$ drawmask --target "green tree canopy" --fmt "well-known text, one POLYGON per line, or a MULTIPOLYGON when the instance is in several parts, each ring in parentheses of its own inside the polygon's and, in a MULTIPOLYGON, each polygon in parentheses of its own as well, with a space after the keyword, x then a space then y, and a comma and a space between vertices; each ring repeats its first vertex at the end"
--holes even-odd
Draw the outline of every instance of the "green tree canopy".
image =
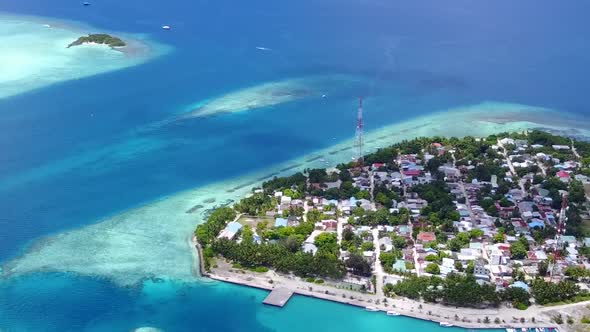
POLYGON ((370 276, 372 270, 370 264, 365 260, 363 256, 355 253, 351 253, 349 257, 346 261, 345 264, 347 268, 351 269, 352 273, 357 275, 364 276, 370 276))
POLYGON ((436 275, 440 274, 440 268, 438 264, 434 263, 431 263, 426 266, 425 271, 428 273, 436 275))
POLYGON ((337 237, 335 233, 325 232, 323 232, 316 237, 314 243, 318 248, 320 250, 325 250, 331 252, 337 252, 338 250, 337 237))
POLYGON ((527 251, 524 245, 519 241, 512 243, 510 249, 511 257, 514 259, 523 259, 528 256, 527 255, 527 251))

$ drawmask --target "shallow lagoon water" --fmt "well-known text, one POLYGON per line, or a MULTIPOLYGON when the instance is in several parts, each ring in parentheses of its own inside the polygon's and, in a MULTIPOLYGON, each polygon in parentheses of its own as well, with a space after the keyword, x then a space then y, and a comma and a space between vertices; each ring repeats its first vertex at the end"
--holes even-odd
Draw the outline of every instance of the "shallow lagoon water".
MULTIPOLYGON (((103 280, 77 277, 73 275, 55 274, 45 274, 12 279, 8 282, 0 284, 0 309, 4 313, 1 323, 11 327, 10 331, 130 331, 143 327, 157 328, 162 331, 277 331, 293 332, 303 330, 322 331, 336 329, 342 331, 354 331, 359 328, 380 329, 386 328, 402 331, 413 328, 419 328, 424 331, 439 331, 438 324, 401 317, 390 317, 382 313, 369 312, 350 306, 298 296, 293 297, 284 309, 260 305, 267 293, 259 290, 215 282, 206 284, 165 281, 145 281, 140 288, 118 288, 103 280), (56 303, 55 299, 67 292, 69 301, 56 303), (45 284, 42 292, 37 291, 39 281, 45 284)), ((444 331, 463 331, 456 327, 444 331)))
POLYGON ((189 208, 219 204, 248 191, 249 186, 273 173, 292 172, 306 164, 322 166, 321 157, 331 163, 349 159, 358 95, 366 96, 365 120, 369 146, 379 146, 406 137, 444 133, 457 135, 534 127, 577 128, 580 136, 586 134, 587 102, 579 89, 590 84, 589 55, 585 41, 587 3, 579 1, 541 6, 535 1, 474 4, 463 0, 441 7, 434 1, 421 3, 305 1, 294 3, 259 1, 242 5, 224 2, 175 2, 102 0, 87 8, 64 0, 42 3, 26 0, 0 3, 0 10, 10 13, 62 18, 128 34, 148 34, 147 39, 173 47, 175 51, 138 65, 54 84, 0 100, 0 211, 0 258, 7 277, 0 281, 0 329, 22 331, 126 331, 149 326, 167 331, 302 330, 301 322, 314 321, 308 330, 323 330, 332 326, 344 331, 360 325, 389 330, 441 330, 436 324, 378 316, 354 308, 298 297, 282 311, 260 305, 264 292, 216 283, 203 283, 193 275, 193 259, 185 241, 206 208, 187 214, 189 208), (360 87, 320 98, 295 100, 244 112, 166 123, 196 105, 260 84, 316 75, 345 75, 367 78, 360 87), (171 33, 160 30, 161 24, 172 24, 171 33), (257 50, 257 45, 272 48, 271 52, 257 50), (485 99, 508 102, 481 104, 485 99), (205 203, 215 196, 216 203, 205 203))
MULTIPOLYGON (((107 278, 123 286, 135 285, 147 277, 192 281, 195 277, 197 268, 188 242, 195 225, 201 222, 212 208, 241 198, 262 181, 276 176, 285 175, 308 168, 325 167, 350 160, 352 141, 345 141, 338 144, 257 172, 175 194, 144 206, 115 215, 96 224, 46 238, 34 244, 32 250, 3 267, 4 273, 10 275, 21 275, 26 273, 42 271, 64 271, 107 278)), ((586 128, 588 121, 572 114, 562 114, 559 121, 554 118, 559 113, 546 109, 522 105, 489 102, 456 109, 443 111, 372 131, 366 134, 366 145, 367 151, 417 136, 437 135, 441 136, 486 135, 499 132, 516 131, 542 127, 557 130, 567 130, 574 125, 586 128)), ((588 129, 580 129, 577 134, 590 137, 588 129)))
POLYGON ((63 22, 49 18, 42 18, 2 14, 0 11, 0 80, 0 99, 64 81, 82 78, 141 64, 168 51, 166 47, 146 40, 141 40, 137 37, 121 36, 129 44, 124 48, 116 50, 104 45, 84 45, 68 48, 69 44, 82 36, 92 33, 103 32, 98 28, 76 26, 76 23, 63 22))

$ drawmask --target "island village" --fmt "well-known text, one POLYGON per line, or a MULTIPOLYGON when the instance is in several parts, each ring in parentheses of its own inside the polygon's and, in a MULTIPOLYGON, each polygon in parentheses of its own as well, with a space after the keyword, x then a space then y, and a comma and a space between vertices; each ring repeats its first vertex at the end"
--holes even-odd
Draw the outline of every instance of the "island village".
POLYGON ((538 131, 521 133, 506 133, 485 138, 421 138, 387 147, 348 163, 325 169, 309 169, 291 176, 271 179, 233 206, 219 207, 195 230, 195 241, 199 250, 202 273, 214 279, 271 290, 265 303, 283 307, 293 293, 360 306, 369 311, 382 311, 391 316, 404 315, 438 322, 441 326, 486 327, 539 331, 548 330, 586 330, 590 319, 588 283, 590 279, 590 218, 588 214, 588 194, 590 190, 590 144, 538 131))

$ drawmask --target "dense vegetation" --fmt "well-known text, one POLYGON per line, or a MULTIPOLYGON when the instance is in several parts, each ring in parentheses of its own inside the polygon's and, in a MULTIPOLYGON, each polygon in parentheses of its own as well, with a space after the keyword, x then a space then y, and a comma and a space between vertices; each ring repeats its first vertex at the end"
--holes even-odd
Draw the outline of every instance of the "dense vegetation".
POLYGON ((449 228, 452 230, 452 222, 459 220, 460 216, 453 201, 453 196, 448 191, 444 182, 440 181, 436 181, 431 183, 417 185, 412 188, 412 191, 418 193, 420 197, 424 199, 428 202, 428 206, 427 206, 421 210, 421 215, 429 218, 428 219, 434 226, 445 225, 445 228, 449 228))
POLYGON ((69 48, 73 46, 77 46, 86 43, 90 43, 105 44, 111 47, 121 47, 126 46, 126 43, 118 37, 114 37, 107 34, 89 34, 88 36, 84 36, 80 37, 75 41, 71 43, 67 46, 69 48))
POLYGON ((273 192, 295 187, 300 192, 305 191, 307 178, 303 173, 299 172, 293 175, 285 177, 275 177, 269 181, 263 182, 262 187, 266 195, 271 195, 273 192))
POLYGON ((256 193, 251 196, 243 199, 234 206, 235 210, 242 213, 253 216, 261 216, 265 214, 265 212, 272 210, 276 206, 277 202, 275 198, 267 195, 263 193, 256 193))
MULTIPOLYGON (((467 138, 421 138, 396 144, 365 156, 365 164, 380 163, 379 171, 400 171, 393 161, 399 154, 416 153, 422 161, 426 153, 433 156, 423 167, 433 175, 434 182, 415 185, 407 189, 428 202, 418 216, 411 217, 408 208, 390 211, 394 204, 401 201, 402 190, 384 182, 374 187, 372 192, 354 187, 353 181, 367 182, 369 178, 353 163, 338 165, 337 171, 329 172, 324 169, 308 169, 287 177, 275 178, 263 183, 262 189, 236 203, 233 208, 222 208, 214 211, 205 223, 197 227, 195 234, 204 251, 206 268, 211 257, 219 255, 242 267, 257 271, 265 271, 272 268, 280 272, 291 273, 312 280, 316 278, 341 278, 348 272, 358 276, 371 277, 372 265, 361 253, 375 249, 371 232, 356 232, 345 227, 340 246, 334 233, 322 233, 315 238, 316 254, 306 253, 302 250, 303 241, 313 232, 315 222, 342 216, 343 212, 330 205, 314 208, 311 200, 307 200, 308 211, 305 222, 302 218, 303 210, 300 206, 283 209, 283 217, 298 217, 298 225, 282 227, 267 227, 273 221, 266 214, 280 204, 273 194, 278 191, 293 199, 305 199, 307 195, 339 200, 356 197, 358 206, 352 206, 349 224, 353 226, 406 225, 413 220, 412 238, 422 231, 435 232, 436 240, 423 245, 440 251, 425 257, 427 264, 425 271, 434 276, 420 277, 410 275, 396 285, 386 284, 383 289, 387 295, 398 295, 426 301, 464 307, 495 307, 504 301, 519 309, 528 308, 532 294, 538 304, 573 301, 585 296, 574 282, 590 280, 590 273, 582 267, 570 267, 564 270, 567 281, 550 283, 537 279, 529 283, 531 294, 519 287, 509 287, 497 292, 493 284, 479 284, 474 277, 474 263, 456 262, 455 268, 459 273, 450 273, 445 279, 439 277, 442 259, 449 256, 437 247, 443 243, 449 251, 457 252, 468 246, 471 241, 484 238, 484 232, 479 229, 459 233, 452 223, 460 219, 455 203, 456 196, 450 193, 448 184, 440 180, 445 176, 437 169, 457 158, 457 165, 468 180, 490 181, 495 174, 498 186, 483 185, 476 194, 480 205, 489 215, 494 216, 497 233, 491 240, 496 243, 506 241, 506 236, 519 236, 510 220, 521 216, 508 192, 519 187, 518 182, 505 178, 506 171, 501 150, 493 146, 499 137, 519 138, 531 144, 552 144, 571 145, 569 139, 534 131, 527 136, 515 134, 503 134, 482 139, 467 138), (257 220, 255 232, 245 223, 237 236, 239 241, 216 238, 227 222, 236 218, 236 213, 243 213, 257 220), (376 211, 368 211, 362 208, 366 202, 360 200, 374 198, 376 211), (436 142, 453 147, 454 153, 444 152, 436 142), (346 251, 347 259, 339 260, 340 250, 346 251), (262 242, 254 241, 254 234, 261 236, 262 242)), ((570 206, 568 212, 568 234, 579 236, 584 233, 580 212, 586 209, 583 183, 572 178, 567 183, 554 176, 557 169, 553 161, 543 163, 549 176, 541 176, 541 168, 536 165, 518 169, 516 180, 527 176, 525 186, 537 185, 548 191, 556 210, 561 204, 561 191, 568 191, 570 206)), ((381 253, 379 258, 386 273, 402 273, 393 269, 393 265, 403 257, 402 250, 409 245, 405 237, 389 233, 394 250, 381 253)), ((510 247, 511 259, 525 259, 534 243, 521 235, 510 247)), ((525 153, 544 152, 565 160, 574 158, 571 151, 556 151, 549 146, 534 149, 529 146, 525 153)), ((537 244, 554 235, 555 229, 549 227, 530 231, 537 244)), ((590 152, 590 143, 574 143, 586 157, 590 152)), ((525 281, 524 271, 514 268, 513 280, 525 281)), ((539 276, 548 275, 548 263, 539 263, 539 276)), ((510 155, 520 153, 513 144, 505 148, 510 155)), ((590 249, 580 248, 583 254, 590 256, 590 249)), ((413 269, 412 263, 406 261, 406 269, 413 269)), ((532 201, 534 193, 523 200, 532 201)), ((465 203, 465 198, 458 198, 459 203, 465 203)), ((540 211, 535 204, 534 211, 540 211)))
POLYGON ((213 211, 206 222, 197 226, 195 233, 197 240, 202 246, 206 246, 212 242, 219 233, 225 226, 227 222, 232 220, 237 216, 234 210, 228 207, 223 207, 213 211))
POLYGON ((496 307, 502 302, 507 302, 520 309, 524 309, 530 305, 530 297, 529 293, 521 288, 513 287, 509 287, 501 291, 496 291, 494 285, 487 284, 479 285, 474 277, 469 274, 463 275, 452 273, 444 279, 435 276, 429 277, 422 277, 412 276, 394 285, 390 284, 386 284, 383 291, 388 295, 395 294, 418 300, 420 299, 429 302, 462 307, 496 307))
POLYGON ((563 281, 556 283, 547 282, 541 279, 537 279, 532 282, 532 294, 538 304, 545 304, 565 301, 573 299, 580 294, 580 288, 573 281, 563 281))
POLYGON ((495 286, 489 285, 480 286, 476 281, 474 277, 470 275, 462 275, 450 273, 445 280, 435 276, 431 277, 421 277, 413 276, 405 279, 395 285, 387 284, 384 291, 388 294, 393 293, 413 299, 422 299, 428 302, 437 302, 449 305, 473 307, 488 306, 496 306, 501 302, 500 294, 495 291, 495 286))
POLYGON ((329 250, 320 250, 314 255, 297 250, 293 251, 294 248, 299 249, 299 246, 289 246, 286 242, 273 244, 269 243, 255 244, 244 239, 241 243, 225 239, 221 239, 214 242, 212 246, 214 252, 228 259, 245 267, 271 267, 280 272, 292 272, 297 275, 303 277, 307 277, 312 276, 319 277, 342 278, 345 272, 345 268, 343 263, 338 256, 329 250))

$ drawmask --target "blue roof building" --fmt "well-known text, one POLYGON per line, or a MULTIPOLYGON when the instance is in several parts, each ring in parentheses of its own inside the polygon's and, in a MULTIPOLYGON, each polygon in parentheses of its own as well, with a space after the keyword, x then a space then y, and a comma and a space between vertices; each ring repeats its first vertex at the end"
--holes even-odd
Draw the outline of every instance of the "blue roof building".
POLYGON ((262 237, 261 239, 260 234, 259 236, 255 230, 253 233, 253 239, 254 243, 259 244, 263 243, 262 242, 262 237))
POLYGON ((310 254, 315 255, 318 249, 317 246, 314 245, 316 244, 308 243, 307 242, 302 245, 303 249, 303 252, 308 253, 312 253, 310 254))
POLYGON ((284 218, 276 218, 275 221, 275 227, 286 227, 288 224, 288 220, 284 218))
POLYGON ((509 286, 510 287, 514 287, 521 288, 528 292, 529 292, 529 286, 525 283, 521 281, 517 281, 509 286))
POLYGON ((569 244, 576 244, 576 238, 573 236, 569 235, 565 235, 561 237, 562 242, 567 242, 569 244))
POLYGON ((243 225, 238 222, 233 221, 229 223, 228 224, 226 228, 226 229, 233 233, 237 233, 242 227, 242 226, 243 225))
POLYGON ((396 261, 397 262, 393 264, 392 269, 398 271, 405 272, 407 271, 406 267, 405 262, 403 259, 399 259, 396 261))
POLYGON ((231 240, 239 231, 242 227, 242 226, 243 225, 238 222, 233 221, 228 223, 224 230, 221 231, 218 237, 221 238, 226 238, 231 240))
POLYGON ((533 221, 532 221, 528 224, 529 228, 545 228, 545 226, 544 222, 538 219, 533 219, 533 221))

